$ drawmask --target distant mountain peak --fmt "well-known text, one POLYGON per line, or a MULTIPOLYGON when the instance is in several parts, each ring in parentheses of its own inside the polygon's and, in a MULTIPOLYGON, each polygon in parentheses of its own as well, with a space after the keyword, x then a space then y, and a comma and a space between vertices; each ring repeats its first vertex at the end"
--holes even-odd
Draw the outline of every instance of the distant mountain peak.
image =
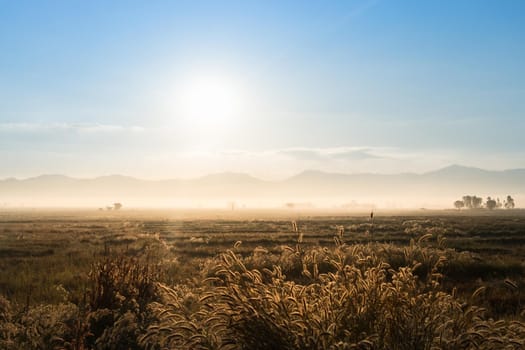
POLYGON ((481 168, 465 166, 456 164, 452 164, 443 168, 429 172, 425 173, 425 175, 458 175, 462 174, 481 173, 486 173, 490 171, 482 169, 481 168))
POLYGON ((327 175, 331 173, 315 169, 308 169, 306 170, 305 170, 296 175, 297 176, 303 176, 320 175, 327 175))
POLYGON ((34 177, 27 178, 26 181, 64 181, 62 180, 70 181, 74 179, 70 177, 65 175, 59 174, 44 174, 34 177))
POLYGON ((106 175, 97 177, 92 180, 126 180, 141 181, 135 177, 123 175, 117 174, 114 174, 110 175, 106 175))
POLYGON ((248 174, 239 172, 220 172, 218 173, 214 173, 200 177, 194 180, 202 183, 208 182, 212 183, 214 182, 235 183, 247 183, 245 182, 253 183, 262 181, 248 174))
POLYGON ((319 170, 312 169, 308 169, 299 173, 288 178, 287 180, 299 179, 312 178, 318 178, 320 177, 333 175, 333 174, 319 170))

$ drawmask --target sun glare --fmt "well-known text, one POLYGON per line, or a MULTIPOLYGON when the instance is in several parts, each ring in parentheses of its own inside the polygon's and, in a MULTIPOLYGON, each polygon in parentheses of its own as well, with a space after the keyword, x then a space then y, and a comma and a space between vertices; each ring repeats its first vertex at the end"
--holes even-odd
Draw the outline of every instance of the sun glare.
POLYGON ((179 99, 179 104, 180 112, 187 125, 201 129, 201 131, 207 131, 204 129, 211 129, 215 130, 224 128, 235 122, 235 118, 239 116, 241 103, 241 97, 238 90, 230 80, 212 77, 194 79, 183 87, 179 99))

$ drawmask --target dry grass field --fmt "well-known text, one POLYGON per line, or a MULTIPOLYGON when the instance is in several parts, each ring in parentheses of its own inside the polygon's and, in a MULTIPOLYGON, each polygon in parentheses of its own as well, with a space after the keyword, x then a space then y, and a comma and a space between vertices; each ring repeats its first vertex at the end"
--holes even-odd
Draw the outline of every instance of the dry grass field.
POLYGON ((69 349, 197 349, 300 349, 369 349, 505 348, 520 349, 525 346, 525 265, 525 215, 520 211, 478 212, 433 212, 376 214, 372 220, 368 213, 350 216, 339 213, 253 212, 190 212, 178 213, 145 211, 109 213, 70 211, 27 211, 5 212, 0 215, 0 348, 69 349))

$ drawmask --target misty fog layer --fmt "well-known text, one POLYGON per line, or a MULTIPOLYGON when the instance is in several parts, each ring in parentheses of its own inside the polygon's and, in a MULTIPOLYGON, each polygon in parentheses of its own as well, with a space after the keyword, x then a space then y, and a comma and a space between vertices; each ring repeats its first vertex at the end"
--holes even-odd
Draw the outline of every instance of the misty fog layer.
POLYGON ((182 180, 174 179, 152 181, 117 175, 87 179, 79 179, 56 175, 47 175, 22 180, 10 179, 0 181, 0 203, 7 207, 33 206, 44 207, 102 207, 115 202, 123 202, 126 207, 180 207, 253 208, 276 207, 301 208, 316 207, 337 207, 351 209, 364 209, 376 207, 391 208, 451 208, 455 200, 466 194, 503 199, 511 193, 520 202, 525 186, 525 170, 489 171, 473 168, 453 166, 423 174, 399 174, 391 175, 369 174, 338 174, 315 171, 307 171, 280 181, 264 181, 246 174, 234 173, 218 173, 199 178, 182 180))

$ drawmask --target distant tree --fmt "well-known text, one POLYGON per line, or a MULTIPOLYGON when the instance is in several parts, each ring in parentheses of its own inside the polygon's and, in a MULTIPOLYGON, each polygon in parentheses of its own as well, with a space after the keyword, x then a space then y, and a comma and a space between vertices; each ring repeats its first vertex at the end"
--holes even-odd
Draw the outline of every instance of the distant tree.
POLYGON ((464 201, 460 200, 456 200, 454 203, 454 207, 459 210, 464 207, 465 207, 465 205, 464 201))
POLYGON ((481 197, 473 196, 472 197, 472 208, 476 209, 481 207, 482 203, 483 203, 483 199, 481 197))
POLYGON ((508 194, 506 201, 504 203, 504 207, 507 209, 513 209, 515 207, 515 203, 513 198, 509 195, 508 194))
POLYGON ((468 195, 464 195, 462 199, 463 199, 464 205, 466 208, 471 209, 473 208, 472 201, 472 197, 468 195))
POLYGON ((115 203, 113 204, 114 210, 120 210, 122 208, 122 204, 120 203, 115 203))
POLYGON ((497 206, 497 202, 489 196, 488 198, 487 196, 486 205, 487 209, 492 210, 496 208, 497 206))
POLYGON ((502 208, 503 204, 501 203, 500 198, 497 198, 497 201, 496 208, 502 208))

